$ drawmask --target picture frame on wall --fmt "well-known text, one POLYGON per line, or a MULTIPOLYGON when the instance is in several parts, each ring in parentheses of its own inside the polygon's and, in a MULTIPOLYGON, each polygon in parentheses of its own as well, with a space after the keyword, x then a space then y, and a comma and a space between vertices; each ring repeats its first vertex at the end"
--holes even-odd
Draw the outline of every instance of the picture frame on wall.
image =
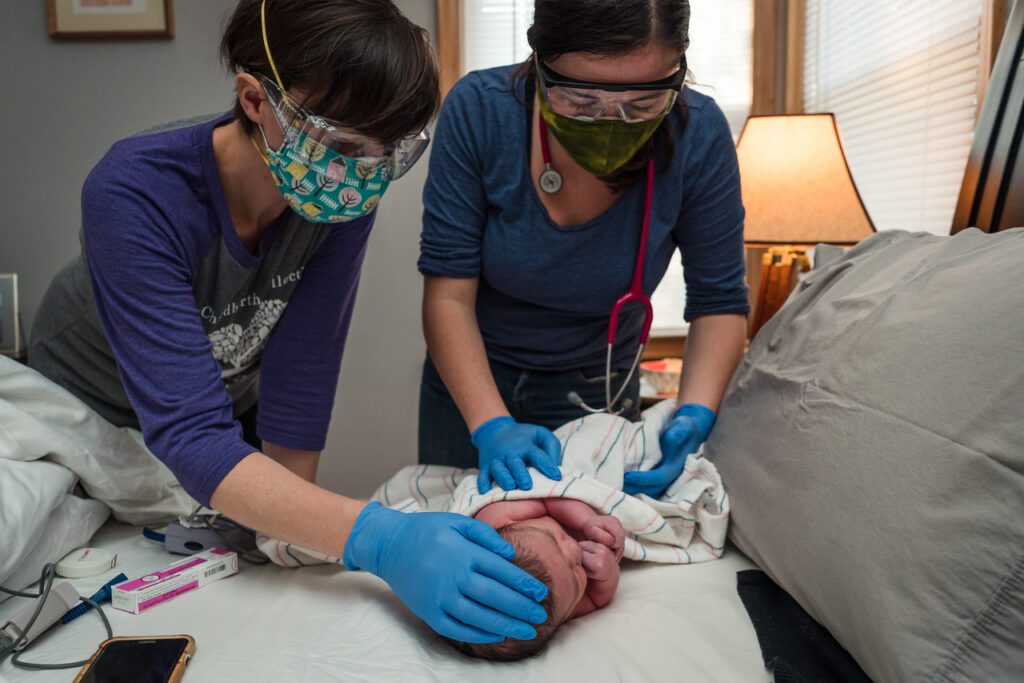
POLYGON ((173 38, 174 33, 172 0, 47 0, 48 35, 56 39, 118 39, 173 38))

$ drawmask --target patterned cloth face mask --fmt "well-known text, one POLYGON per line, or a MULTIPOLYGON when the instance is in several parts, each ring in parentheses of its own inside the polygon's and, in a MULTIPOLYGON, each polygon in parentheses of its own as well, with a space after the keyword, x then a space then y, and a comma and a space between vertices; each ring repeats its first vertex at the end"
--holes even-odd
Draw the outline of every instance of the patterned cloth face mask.
POLYGON ((371 160, 351 158, 325 146, 305 132, 296 132, 287 135, 284 143, 276 150, 271 149, 261 125, 260 131, 267 149, 266 154, 256 146, 271 172, 279 191, 294 211, 307 220, 320 223, 333 223, 349 221, 372 212, 390 183, 386 167, 371 160))

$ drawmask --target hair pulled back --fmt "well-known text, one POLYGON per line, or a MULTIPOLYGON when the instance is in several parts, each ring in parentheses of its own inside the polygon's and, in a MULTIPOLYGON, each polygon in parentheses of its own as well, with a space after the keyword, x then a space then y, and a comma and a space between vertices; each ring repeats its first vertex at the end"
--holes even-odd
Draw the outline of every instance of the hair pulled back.
MULTIPOLYGON (((662 45, 678 52, 681 58, 689 44, 690 0, 536 0, 533 23, 527 32, 527 39, 535 54, 542 59, 552 60, 564 54, 579 52, 607 56, 622 56, 652 43, 662 45)), ((625 166, 602 179, 611 189, 618 190, 630 186, 644 176, 649 161, 656 156, 666 166, 674 150, 674 139, 687 125, 687 109, 681 98, 654 134, 625 166)), ((532 57, 516 70, 514 78, 534 78, 535 70, 532 57)))

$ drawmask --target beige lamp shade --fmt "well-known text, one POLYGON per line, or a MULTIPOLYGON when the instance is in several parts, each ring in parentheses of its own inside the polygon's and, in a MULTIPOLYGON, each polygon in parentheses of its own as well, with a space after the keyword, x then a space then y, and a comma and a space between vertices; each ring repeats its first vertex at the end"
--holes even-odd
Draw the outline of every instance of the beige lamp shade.
POLYGON ((844 245, 855 244, 875 231, 849 171, 836 122, 832 114, 757 116, 748 118, 737 147, 741 177, 743 202, 746 209, 745 240, 748 244, 815 244, 823 242, 844 245))

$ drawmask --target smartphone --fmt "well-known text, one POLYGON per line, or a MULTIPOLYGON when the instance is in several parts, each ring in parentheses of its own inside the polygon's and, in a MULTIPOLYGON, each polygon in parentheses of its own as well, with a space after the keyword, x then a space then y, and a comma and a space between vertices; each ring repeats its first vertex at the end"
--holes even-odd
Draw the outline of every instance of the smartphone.
POLYGON ((186 666, 195 650, 195 639, 188 635, 146 636, 114 637, 103 642, 74 679, 74 683, 174 683, 181 680, 186 666))

